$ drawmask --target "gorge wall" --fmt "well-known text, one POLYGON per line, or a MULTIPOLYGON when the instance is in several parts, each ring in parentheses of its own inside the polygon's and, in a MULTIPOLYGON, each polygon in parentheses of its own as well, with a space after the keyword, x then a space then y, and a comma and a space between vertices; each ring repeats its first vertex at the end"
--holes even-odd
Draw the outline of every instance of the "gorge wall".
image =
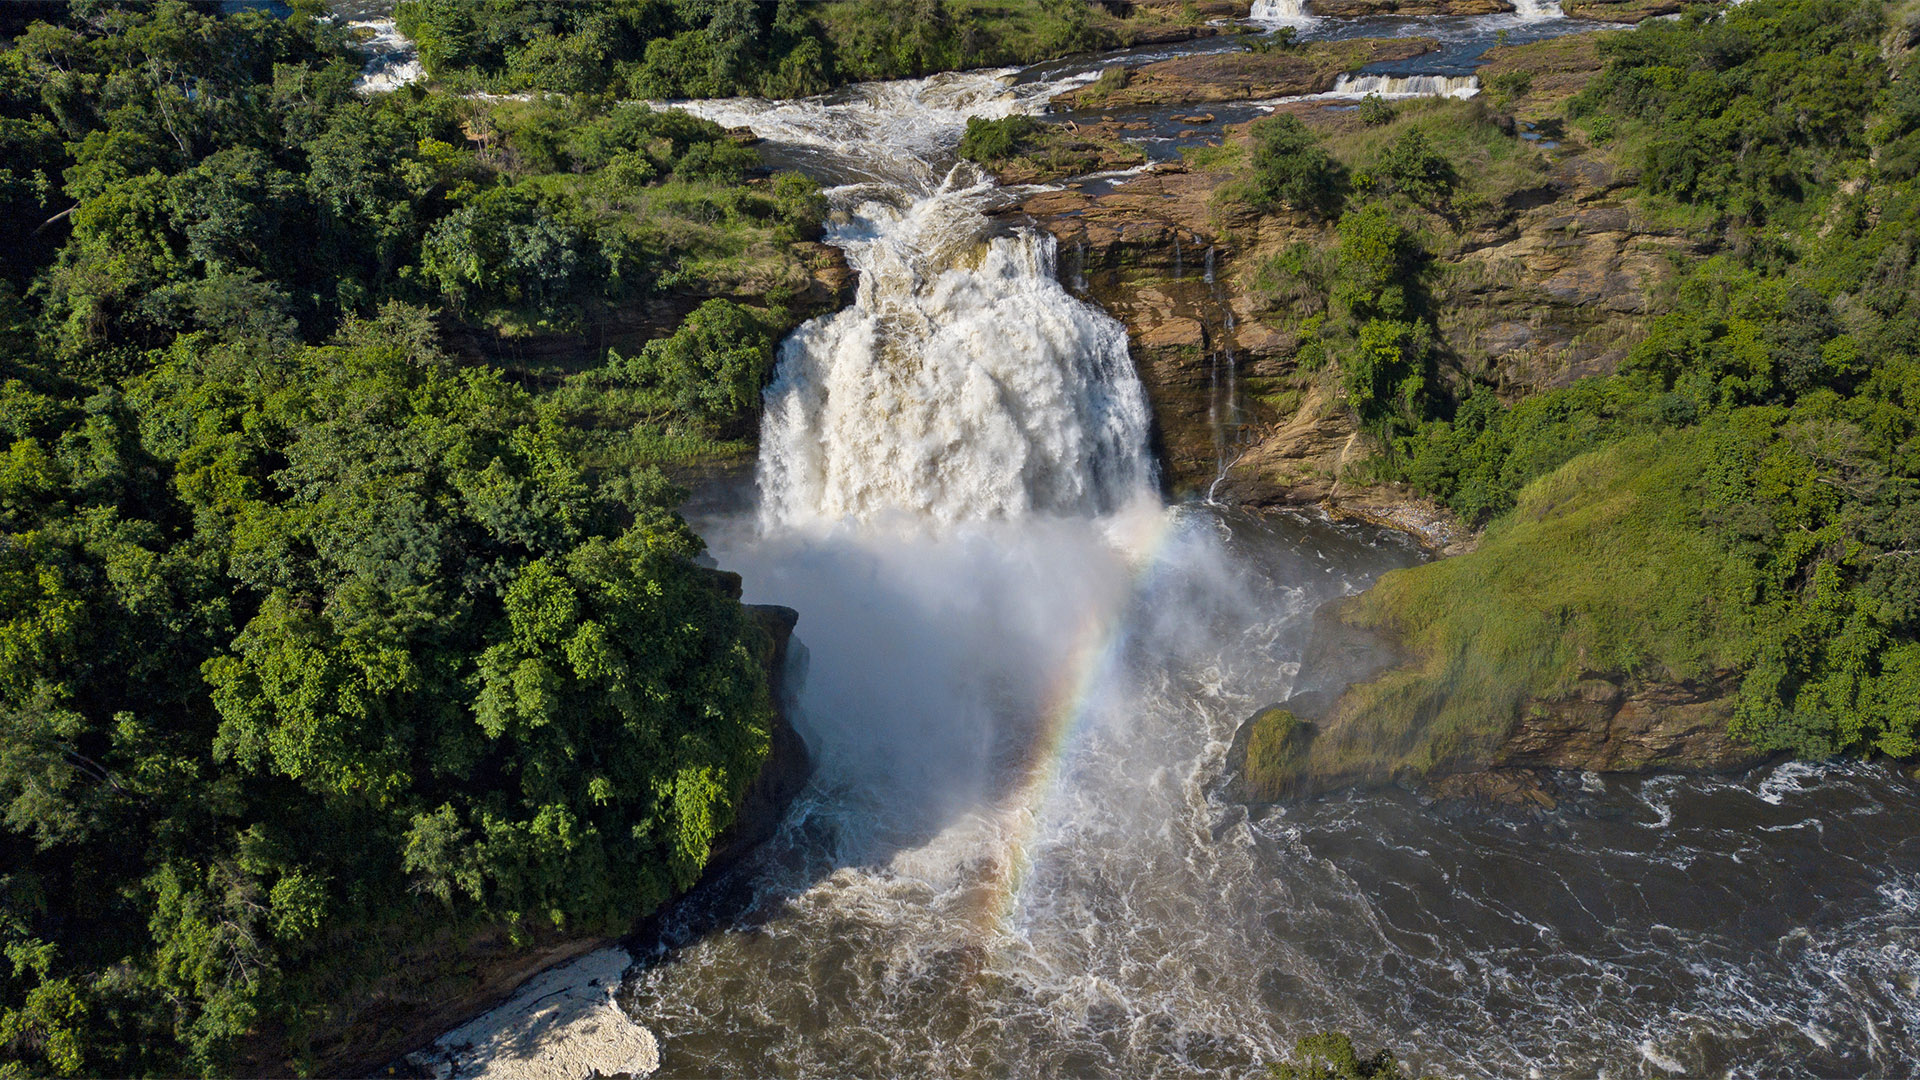
MULTIPOLYGON (((1362 465, 1380 450, 1358 421, 1329 370, 1307 371, 1294 360, 1306 311, 1256 281, 1264 264, 1291 247, 1327 251, 1338 243, 1332 223, 1290 213, 1252 214, 1220 195, 1233 171, 1204 168, 1205 156, 1192 163, 1166 162, 1107 190, 1052 189, 1034 193, 1012 212, 1058 237, 1061 281, 1120 319, 1153 409, 1155 445, 1169 492, 1259 507, 1309 507, 1406 531, 1438 555, 1471 550, 1474 533, 1444 508, 1398 485, 1369 481, 1362 465)), ((1538 177, 1460 231, 1449 249, 1435 252, 1427 277, 1447 380, 1490 387, 1507 403, 1616 369, 1663 306, 1679 265, 1710 250, 1696 234, 1651 215, 1630 196, 1636 175, 1547 123, 1538 177)), ((1436 793, 1518 802, 1539 786, 1513 778, 1535 768, 1613 771, 1739 768, 1759 757, 1726 736, 1730 676, 1682 686, 1595 672, 1565 697, 1522 707, 1505 742, 1452 760, 1433 772, 1436 793)), ((1493 49, 1483 73, 1524 66, 1533 69, 1539 96, 1553 103, 1575 92, 1600 62, 1594 49, 1493 49)), ((1326 769, 1294 793, 1397 778, 1342 766, 1326 769)), ((1304 103, 1290 107, 1321 128, 1355 122, 1304 103)), ((1333 711, 1341 688, 1321 688, 1319 711, 1333 711)), ((1245 141, 1245 127, 1228 127, 1220 142, 1245 141)), ((1245 761, 1245 730, 1233 766, 1245 761)))

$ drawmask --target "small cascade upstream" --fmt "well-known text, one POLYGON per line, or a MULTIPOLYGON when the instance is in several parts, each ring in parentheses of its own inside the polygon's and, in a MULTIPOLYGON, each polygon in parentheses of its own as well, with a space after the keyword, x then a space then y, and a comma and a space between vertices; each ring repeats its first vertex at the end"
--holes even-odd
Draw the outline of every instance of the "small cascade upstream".
POLYGON ((1308 0, 1253 0, 1249 16, 1250 21, 1273 26, 1291 26, 1306 28, 1319 20, 1308 9, 1308 0))
POLYGON ((1414 76, 1370 75, 1344 75, 1337 76, 1333 89, 1317 97, 1333 99, 1360 99, 1374 94, 1389 100, 1419 97, 1471 98, 1480 92, 1480 84, 1477 76, 1420 75, 1414 76))
POLYGON ((1558 0, 1512 0, 1515 16, 1524 22, 1541 22, 1565 17, 1558 0))

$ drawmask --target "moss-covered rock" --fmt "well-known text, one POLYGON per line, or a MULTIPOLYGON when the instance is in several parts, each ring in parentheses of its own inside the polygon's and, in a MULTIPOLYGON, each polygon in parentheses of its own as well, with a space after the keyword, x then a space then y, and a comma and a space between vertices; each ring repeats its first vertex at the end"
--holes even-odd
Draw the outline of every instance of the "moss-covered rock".
POLYGON ((1281 705, 1270 705, 1250 717, 1237 732, 1230 760, 1232 795, 1239 801, 1259 803, 1276 802, 1303 794, 1308 762, 1307 748, 1314 734, 1314 726, 1281 705))

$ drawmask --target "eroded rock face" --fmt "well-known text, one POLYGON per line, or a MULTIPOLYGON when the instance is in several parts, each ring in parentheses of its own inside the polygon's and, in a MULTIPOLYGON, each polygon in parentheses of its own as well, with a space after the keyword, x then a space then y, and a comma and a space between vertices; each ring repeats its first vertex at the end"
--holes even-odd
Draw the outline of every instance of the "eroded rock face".
POLYGON ((1508 739, 1490 764, 1496 767, 1543 767, 1611 772, 1638 772, 1654 770, 1732 771, 1762 762, 1769 755, 1733 740, 1727 732, 1738 679, 1730 672, 1703 681, 1674 683, 1648 682, 1617 675, 1587 677, 1565 697, 1528 702, 1508 739))
POLYGON ((1570 18, 1602 22, 1637 23, 1653 17, 1676 13, 1685 7, 1685 0, 1562 0, 1563 13, 1570 18))
POLYGON ((736 806, 736 820, 716 841, 705 874, 719 873, 772 836, 788 807, 812 774, 812 758, 789 717, 804 674, 805 650, 792 636, 800 616, 795 609, 773 605, 748 605, 746 610, 768 636, 769 652, 764 656, 775 706, 775 715, 768 757, 736 806))

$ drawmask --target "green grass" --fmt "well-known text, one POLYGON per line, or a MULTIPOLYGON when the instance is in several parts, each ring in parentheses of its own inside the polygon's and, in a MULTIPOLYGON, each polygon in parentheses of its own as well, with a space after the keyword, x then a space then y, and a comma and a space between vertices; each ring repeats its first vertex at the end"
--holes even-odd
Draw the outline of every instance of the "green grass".
POLYGON ((1419 662, 1354 688, 1314 749, 1315 773, 1384 776, 1482 760, 1506 737, 1528 699, 1563 694, 1588 673, 1626 673, 1664 679, 1693 678, 1737 663, 1749 638, 1742 599, 1751 588, 1738 563, 1701 524, 1706 439, 1690 431, 1635 437, 1577 458, 1525 488, 1514 511, 1491 525, 1476 552, 1389 574, 1347 609, 1348 621, 1394 633, 1419 662))

